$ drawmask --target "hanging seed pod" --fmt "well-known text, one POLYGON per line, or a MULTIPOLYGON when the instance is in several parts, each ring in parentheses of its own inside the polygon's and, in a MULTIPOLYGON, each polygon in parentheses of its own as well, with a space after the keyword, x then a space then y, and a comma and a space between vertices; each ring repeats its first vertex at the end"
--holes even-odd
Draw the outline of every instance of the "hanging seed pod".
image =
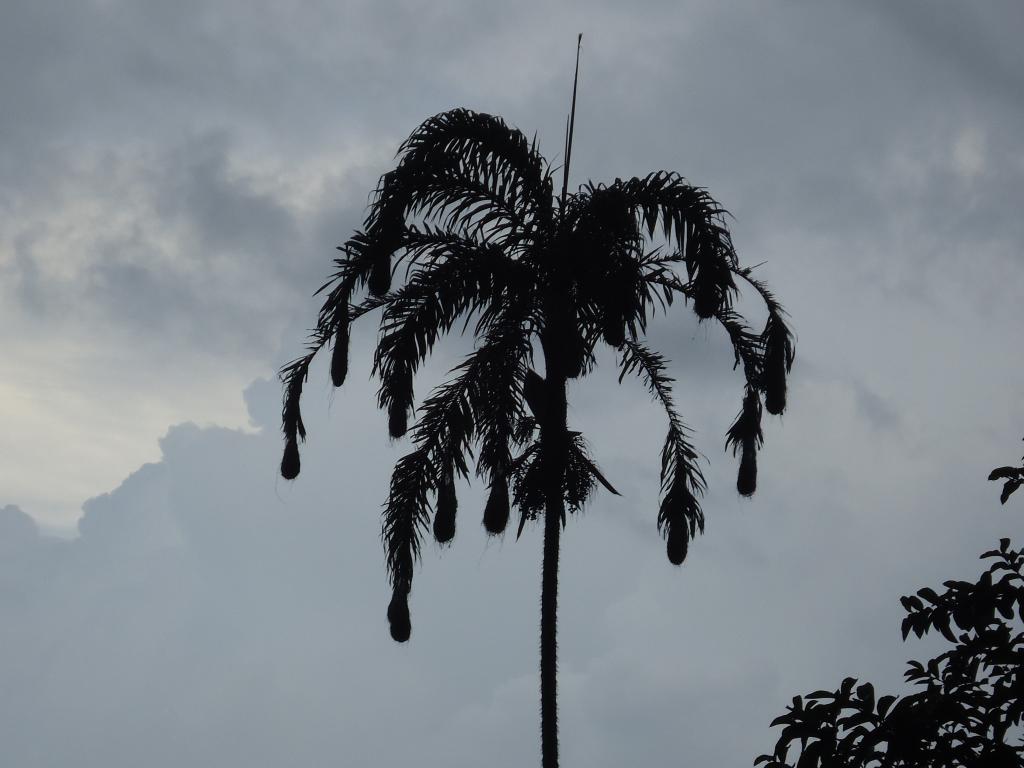
POLYGON ((787 374, 791 367, 793 359, 793 350, 790 332, 780 320, 771 316, 765 332, 764 375, 765 407, 772 415, 780 415, 785 411, 787 394, 787 374))
POLYGON ((374 262, 371 272, 369 276, 368 285, 370 294, 375 297, 380 297, 385 295, 390 290, 392 278, 391 267, 391 260, 390 253, 386 255, 378 256, 374 262))
POLYGON ((765 407, 770 414, 779 415, 783 413, 786 407, 787 387, 784 366, 768 358, 766 362, 765 371, 765 407))
POLYGON ((742 449, 741 460, 738 472, 737 483, 737 491, 743 496, 749 497, 755 492, 756 488, 757 474, 756 449, 753 442, 745 442, 742 449))
POLYGON ((391 636, 396 642, 403 643, 409 640, 411 633, 411 622, 408 604, 407 593, 396 588, 387 609, 387 616, 389 623, 391 636))
POLYGON ((606 312, 602 319, 602 333, 604 341, 611 346, 617 349, 621 347, 625 341, 625 326, 620 317, 614 316, 614 313, 606 312))
POLYGON ((669 561, 674 565, 680 566, 687 556, 688 546, 688 533, 686 529, 686 523, 681 520, 674 524, 670 524, 668 532, 666 548, 669 561))
POLYGON ((347 375, 348 365, 349 330, 347 315, 339 323, 336 333, 331 362, 331 376, 333 385, 338 388, 343 384, 347 375))
POLYGON ((282 477, 287 480, 292 480, 296 478, 300 471, 300 458, 298 446, 296 438, 291 437, 286 440, 285 447, 280 468, 282 477))
POLYGON ((390 436, 395 439, 400 438, 405 435, 408 425, 408 410, 404 405, 397 403, 392 403, 388 411, 389 420, 388 427, 390 436))
POLYGON ((509 520, 510 512, 508 481, 505 477, 499 477, 492 482, 484 511, 483 522, 486 532, 491 535, 497 535, 503 533, 509 520))
POLYGON ((441 544, 446 544, 454 538, 456 521, 457 499, 454 483, 450 479, 446 479, 438 489, 437 498, 437 507, 433 524, 433 531, 436 541, 441 544))
POLYGON ((695 313, 702 321, 713 317, 718 310, 721 302, 720 292, 711 279, 706 277, 702 279, 697 279, 694 286, 693 307, 695 313))

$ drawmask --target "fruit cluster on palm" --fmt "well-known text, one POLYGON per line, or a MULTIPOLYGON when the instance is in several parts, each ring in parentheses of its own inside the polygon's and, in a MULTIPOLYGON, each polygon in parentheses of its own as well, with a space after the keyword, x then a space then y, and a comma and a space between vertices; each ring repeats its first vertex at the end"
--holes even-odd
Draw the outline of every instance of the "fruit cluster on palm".
POLYGON ((305 436, 299 401, 313 356, 333 343, 330 374, 336 387, 346 379, 350 326, 374 310, 382 313, 372 371, 380 381, 378 399, 393 438, 410 437, 413 449, 396 463, 383 516, 383 538, 393 594, 387 613, 392 637, 401 643, 410 637, 409 597, 424 536, 431 529, 438 543, 450 542, 456 531, 457 481, 475 472, 490 488, 482 519, 488 534, 502 534, 515 508, 520 532, 528 520, 544 519, 542 594, 542 753, 545 767, 557 765, 555 630, 559 536, 568 512, 579 511, 598 483, 613 491, 588 455, 582 435, 566 424, 566 383, 594 371, 596 350, 603 344, 620 357, 621 377, 638 374, 665 411, 668 427, 661 462, 662 495, 657 517, 671 563, 682 564, 691 539, 705 527, 699 500, 705 485, 687 429, 674 405, 666 358, 643 343, 652 314, 682 301, 702 320, 718 321, 726 331, 744 378, 740 413, 727 435, 727 443, 740 458, 737 488, 745 496, 755 491, 763 408, 774 415, 785 409, 787 375, 793 360, 793 342, 780 305, 766 287, 738 263, 721 207, 703 190, 668 171, 554 195, 553 171, 530 140, 497 117, 457 108, 428 119, 400 146, 398 167, 382 176, 362 228, 343 245, 307 353, 283 368, 285 452, 280 471, 289 480, 299 473, 299 443, 305 436), (458 327, 473 329, 476 347, 417 408, 413 380, 439 338, 458 327), (740 284, 753 288, 767 307, 767 325, 754 332, 732 306, 740 284))

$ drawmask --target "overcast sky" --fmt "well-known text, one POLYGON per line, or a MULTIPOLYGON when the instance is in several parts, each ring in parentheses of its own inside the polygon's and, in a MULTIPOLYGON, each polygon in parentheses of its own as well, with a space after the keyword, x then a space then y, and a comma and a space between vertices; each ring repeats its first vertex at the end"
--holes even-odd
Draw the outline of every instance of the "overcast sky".
MULTIPOLYGON (((638 381, 617 386, 613 364, 572 388, 570 418, 623 498, 598 495, 563 537, 560 637, 561 740, 564 766, 745 766, 775 743, 768 724, 793 696, 854 675, 897 690, 905 660, 932 647, 899 642, 900 594, 981 571, 975 557, 1005 534, 1020 542, 1023 510, 1017 497, 1002 509, 987 470, 1020 458, 1024 419, 1020 333, 1024 323, 1024 7, 1018 2, 702 2, 562 3, 396 2, 0 1, 0 712, 0 763, 13 766, 519 766, 539 763, 537 648, 541 530, 489 541, 479 524, 482 491, 463 487, 455 546, 427 545, 412 599, 413 639, 402 647, 390 641, 384 611, 388 598, 378 516, 392 462, 406 447, 389 442, 368 375, 374 327, 355 331, 350 382, 332 393, 324 365, 314 370, 304 408, 310 434, 298 482, 279 480, 279 366, 300 351, 317 306, 312 298, 401 140, 427 116, 457 106, 504 115, 558 163, 577 31, 584 33, 572 183, 677 170, 727 206, 741 260, 758 268, 789 310, 799 340, 787 415, 768 421, 756 497, 740 500, 724 438, 743 389, 722 333, 676 313, 651 328, 678 381, 678 402, 706 458, 708 528, 681 569, 669 565, 656 529, 658 455, 665 424, 638 381)), ((439 350, 442 364, 467 347, 455 341, 439 350)))

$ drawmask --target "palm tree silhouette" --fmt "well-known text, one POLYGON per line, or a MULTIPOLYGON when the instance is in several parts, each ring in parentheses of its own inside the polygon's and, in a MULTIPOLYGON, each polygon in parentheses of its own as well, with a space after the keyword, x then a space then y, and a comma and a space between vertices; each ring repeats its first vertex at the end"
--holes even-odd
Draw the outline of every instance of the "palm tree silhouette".
POLYGON ((587 184, 574 193, 554 197, 553 172, 532 141, 496 116, 457 109, 428 118, 400 147, 398 166, 381 177, 363 226, 342 247, 307 353, 284 367, 282 476, 295 479, 300 467, 298 442, 306 437, 300 410, 301 393, 313 357, 332 342, 331 375, 336 387, 347 377, 350 326, 369 312, 383 310, 372 371, 380 380, 378 399, 394 439, 406 434, 411 413, 418 417, 410 433, 413 450, 396 462, 383 515, 383 538, 393 595, 386 611, 393 639, 402 643, 410 638, 409 594, 427 526, 439 543, 451 542, 456 530, 456 480, 474 470, 490 485, 482 522, 489 534, 502 534, 510 517, 510 496, 519 513, 519 533, 527 521, 543 517, 541 648, 542 764, 557 767, 556 620, 559 537, 568 512, 579 511, 598 483, 615 493, 589 456, 581 434, 567 427, 566 380, 588 376, 595 368, 594 348, 603 343, 618 353, 622 378, 638 374, 667 414, 668 431, 661 457, 661 501, 656 521, 672 564, 682 564, 691 538, 705 527, 699 500, 705 485, 686 427, 674 406, 666 359, 642 342, 652 314, 682 300, 703 320, 716 320, 725 328, 746 381, 740 411, 725 440, 740 457, 737 490, 747 497, 756 489, 756 454, 762 442, 762 395, 768 413, 782 414, 794 348, 780 305, 765 286, 739 265, 720 205, 675 173, 661 172, 604 185, 587 184), (414 411, 413 377, 440 337, 461 321, 475 334, 476 347, 414 411), (763 332, 754 332, 732 306, 739 281, 748 285, 762 298, 769 314, 763 332), (400 266, 406 280, 395 287, 400 266), (544 375, 533 369, 539 355, 544 375))

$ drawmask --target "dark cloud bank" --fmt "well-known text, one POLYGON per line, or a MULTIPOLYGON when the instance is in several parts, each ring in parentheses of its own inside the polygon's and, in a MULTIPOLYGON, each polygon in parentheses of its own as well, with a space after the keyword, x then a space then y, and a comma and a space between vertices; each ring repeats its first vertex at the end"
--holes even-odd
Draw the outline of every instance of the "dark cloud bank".
MULTIPOLYGON (((655 530, 658 450, 664 427, 639 387, 616 389, 611 371, 573 392, 572 414, 625 499, 598 498, 564 537, 560 649, 564 764, 744 766, 772 743, 767 725, 792 696, 856 674, 895 688, 905 659, 928 651, 899 643, 899 595, 946 578, 974 576, 976 555, 1006 534, 1020 538, 1020 514, 999 508, 986 471, 1015 458, 1024 414, 1019 346, 1024 159, 1019 5, 901 4, 659 4, 640 9, 601 5, 551 10, 525 4, 437 6, 427 13, 328 3, 253 13, 241 5, 81 4, 60 13, 42 2, 15 7, 0 24, 0 215, 18 235, 1 241, 5 329, 28 328, 40 348, 72 328, 101 349, 115 331, 126 361, 164 360, 173 389, 187 386, 198 355, 267 372, 299 347, 313 308, 308 299, 398 141, 426 115, 457 104, 504 114, 555 154, 564 113, 569 54, 576 31, 587 33, 576 164, 581 180, 673 168, 710 187, 738 217, 733 231, 742 256, 762 268, 792 314, 800 340, 789 414, 768 427, 758 495, 748 504, 733 493, 734 466, 720 440, 739 403, 739 384, 713 332, 680 320, 658 323, 651 334, 675 362, 681 406, 709 460, 708 529, 681 570, 670 568, 655 530), (52 243, 70 231, 82 199, 100 206, 85 252, 57 252, 82 268, 54 273, 52 243), (115 229, 121 203, 140 209, 115 229)), ((414 637, 403 647, 388 640, 378 514, 398 447, 388 444, 371 385, 359 380, 330 399, 323 370, 308 386, 311 433, 298 483, 276 481, 278 385, 261 379, 246 391, 256 432, 178 424, 161 441, 162 458, 86 504, 76 539, 40 533, 23 498, 1 487, 0 515, 0 764, 15 766, 518 766, 538 763, 539 532, 488 542, 479 525, 480 490, 463 492, 456 546, 440 554, 429 545, 412 600, 414 637)), ((370 330, 355 339, 354 361, 369 362, 370 330)))
MULTIPOLYGON (((29 766, 327 765, 524 765, 538 759, 535 673, 540 531, 527 531, 522 540, 487 540, 478 521, 483 500, 479 491, 463 491, 456 545, 440 554, 429 545, 413 598, 414 638, 402 647, 389 640, 383 612, 387 597, 377 516, 397 447, 387 444, 381 415, 362 406, 373 394, 362 386, 332 404, 313 390, 308 409, 329 422, 313 430, 300 481, 290 485, 274 479, 279 450, 276 383, 258 380, 246 392, 258 433, 179 424, 161 440, 162 461, 142 467, 114 491, 86 503, 78 539, 41 536, 30 517, 11 505, 0 510, 0 683, 0 741, 7 763, 29 766)), ((637 390, 579 398, 575 420, 597 423, 601 414, 617 413, 592 433, 596 454, 627 495, 624 500, 603 497, 570 523, 563 559, 561 665, 563 736, 566 764, 745 764, 770 742, 767 724, 793 693, 854 673, 895 682, 907 650, 899 646, 897 597, 929 576, 970 575, 972 554, 1005 530, 1007 517, 966 507, 973 497, 945 487, 863 510, 855 490, 835 471, 809 480, 819 466, 785 466, 767 450, 760 499, 744 504, 732 492, 733 462, 710 448, 709 531, 681 570, 670 567, 654 529, 656 455, 661 426, 637 390), (964 504, 962 518, 936 528, 926 506, 949 492, 964 504), (622 419, 637 431, 630 451, 614 440, 622 419)), ((846 405, 854 409, 860 394, 849 392, 846 405)))

